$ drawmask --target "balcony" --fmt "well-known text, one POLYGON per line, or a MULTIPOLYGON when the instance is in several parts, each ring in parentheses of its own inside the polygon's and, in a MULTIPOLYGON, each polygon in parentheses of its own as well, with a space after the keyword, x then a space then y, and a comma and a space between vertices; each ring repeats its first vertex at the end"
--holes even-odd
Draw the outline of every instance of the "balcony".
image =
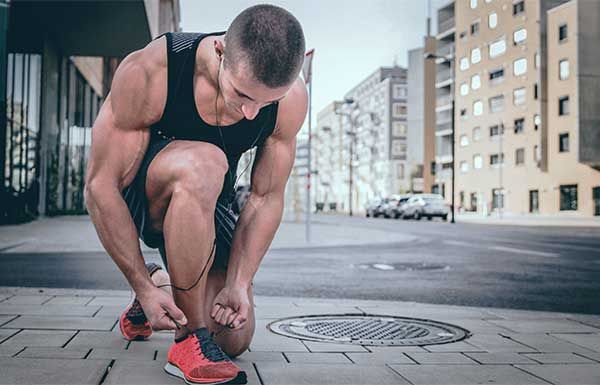
POLYGON ((435 135, 438 136, 444 136, 451 135, 452 129, 451 122, 448 122, 444 123, 438 122, 436 125, 435 135))
POLYGON ((439 46, 438 47, 436 53, 436 55, 441 56, 448 56, 452 55, 454 50, 453 45, 454 44, 447 44, 439 46))
POLYGON ((455 20, 454 16, 444 20, 440 20, 438 23, 438 35, 441 35, 455 26, 455 20))

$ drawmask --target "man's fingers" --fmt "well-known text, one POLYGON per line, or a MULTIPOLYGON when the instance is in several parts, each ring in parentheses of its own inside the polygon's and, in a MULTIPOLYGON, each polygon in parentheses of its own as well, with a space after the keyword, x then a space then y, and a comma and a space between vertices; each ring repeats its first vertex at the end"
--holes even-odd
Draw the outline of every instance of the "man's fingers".
POLYGON ((218 309, 214 317, 212 318, 216 321, 214 322, 218 322, 218 319, 220 315, 221 315, 224 310, 224 308, 222 307, 218 309))
MULTIPOLYGON (((164 309, 170 317, 176 321, 180 324, 183 325, 187 324, 187 320, 183 312, 173 303, 168 303, 168 302, 163 305, 164 309)), ((174 322, 173 325, 175 325, 174 322)))
POLYGON ((222 305, 219 303, 215 303, 217 304, 214 304, 210 314, 211 318, 215 318, 217 313, 219 309, 222 309, 222 305))
POLYGON ((227 307, 220 315, 217 319, 217 322, 222 325, 225 325, 227 320, 232 313, 234 313, 233 309, 232 309, 229 307, 227 307))

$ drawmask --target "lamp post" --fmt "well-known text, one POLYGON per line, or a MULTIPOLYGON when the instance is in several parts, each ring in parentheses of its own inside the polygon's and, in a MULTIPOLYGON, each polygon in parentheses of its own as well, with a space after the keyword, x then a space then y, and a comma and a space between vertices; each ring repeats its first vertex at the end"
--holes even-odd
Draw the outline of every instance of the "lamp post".
POLYGON ((451 197, 451 223, 455 223, 455 110, 454 87, 454 75, 453 71, 454 67, 454 60, 453 49, 452 49, 449 57, 447 56, 442 56, 431 53, 424 54, 424 59, 436 59, 441 58, 449 61, 450 65, 450 76, 452 77, 452 81, 450 85, 451 105, 451 148, 452 160, 451 197))
POLYGON ((345 112, 338 109, 335 110, 335 114, 346 116, 350 122, 351 129, 344 132, 350 136, 349 161, 349 216, 353 216, 352 206, 353 172, 354 144, 357 136, 356 129, 358 118, 363 115, 368 113, 372 121, 377 125, 379 125, 380 121, 376 113, 368 111, 360 111, 359 104, 352 98, 346 98, 344 101, 344 105, 348 105, 353 107, 351 112, 345 112), (352 111, 359 111, 353 115, 352 111))

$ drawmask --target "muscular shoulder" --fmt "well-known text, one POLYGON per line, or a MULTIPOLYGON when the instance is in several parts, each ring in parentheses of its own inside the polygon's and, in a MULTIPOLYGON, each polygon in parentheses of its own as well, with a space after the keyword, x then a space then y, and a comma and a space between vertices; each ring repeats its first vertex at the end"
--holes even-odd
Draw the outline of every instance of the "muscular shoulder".
POLYGON ((286 96, 279 102, 277 121, 275 130, 272 136, 277 139, 288 140, 296 136, 303 124, 306 117, 308 106, 308 93, 304 81, 299 77, 293 85, 286 96))
POLYGON ((122 128, 130 128, 147 127, 157 122, 162 115, 166 101, 167 91, 167 69, 166 38, 162 37, 151 42, 144 48, 130 53, 119 65, 114 75, 109 96, 116 125, 122 128))

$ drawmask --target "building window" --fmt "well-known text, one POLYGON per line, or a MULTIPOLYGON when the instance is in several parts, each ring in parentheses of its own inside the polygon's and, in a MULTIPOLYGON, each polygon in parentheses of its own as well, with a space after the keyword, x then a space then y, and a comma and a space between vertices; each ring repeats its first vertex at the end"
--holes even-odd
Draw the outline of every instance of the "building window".
POLYGON ((399 99, 406 98, 407 96, 407 89, 405 86, 397 84, 396 83, 393 87, 393 96, 395 99, 399 99))
POLYGON ((497 15, 494 11, 493 13, 490 13, 488 17, 488 25, 490 29, 493 29, 497 27, 498 19, 497 20, 497 15))
POLYGON ((514 3, 513 4, 513 16, 515 16, 525 12, 525 4, 524 0, 521 0, 514 3))
POLYGON ((534 146, 533 154, 533 158, 534 162, 538 163, 541 159, 541 156, 540 147, 537 145, 534 146))
POLYGON ((473 157, 473 168, 476 169, 481 169, 483 165, 483 159, 481 155, 479 154, 475 154, 473 157))
POLYGON ((531 213, 535 213, 539 212, 539 191, 537 190, 530 190, 529 193, 529 212, 531 213))
POLYGON ((523 28, 516 30, 513 34, 513 41, 514 45, 516 45, 525 42, 525 41, 527 37, 527 30, 524 28, 523 28))
POLYGON ((504 68, 500 68, 495 70, 490 71, 489 75, 489 79, 491 84, 496 84, 501 83, 504 79, 504 68))
POLYGON ((526 100, 526 89, 527 88, 524 87, 516 89, 513 92, 513 104, 516 106, 525 104, 526 100))
POLYGON ((406 155, 406 144, 401 140, 393 140, 392 143, 392 155, 394 156, 398 156, 400 157, 406 155))
POLYGON ((463 174, 464 173, 468 172, 469 168, 469 166, 468 162, 464 161, 461 161, 460 164, 460 170, 463 174))
POLYGON ((469 91, 469 87, 468 83, 464 82, 460 84, 460 92, 461 96, 465 96, 468 95, 469 91))
POLYGON ((535 114, 533 118, 534 125, 534 129, 536 132, 539 128, 541 124, 541 119, 540 115, 536 114, 535 114))
POLYGON ((478 1, 479 0, 470 0, 470 7, 471 9, 475 9, 477 7, 478 1))
POLYGON ((480 88, 481 84, 481 80, 480 75, 476 74, 471 77, 471 88, 474 90, 476 90, 480 88))
POLYGON ((461 118, 465 118, 467 115, 467 109, 465 108, 461 109, 460 110, 460 116, 461 118))
POLYGON ((479 31, 479 25, 480 23, 478 21, 471 24, 470 29, 471 35, 477 35, 479 31))
POLYGON ((497 189, 492 189, 492 209, 500 209, 504 208, 504 191, 501 189, 499 189, 495 188, 497 189))
POLYGON ((468 136, 466 135, 461 135, 460 138, 460 146, 463 147, 468 146, 469 142, 468 136))
POLYGON ((525 149, 523 148, 517 148, 515 152, 515 163, 518 167, 518 165, 522 165, 524 164, 525 154, 525 149))
POLYGON ((393 117, 400 117, 405 116, 407 112, 407 108, 406 105, 399 103, 393 103, 393 117))
POLYGON ((481 61, 481 52, 480 48, 475 48, 471 50, 471 61, 474 65, 475 64, 481 61))
POLYGON ((494 42, 489 45, 489 56, 490 58, 494 58, 499 56, 503 54, 506 50, 506 43, 505 39, 501 39, 494 42))
POLYGON ((478 100, 473 103, 473 115, 475 116, 479 116, 483 114, 483 105, 482 101, 478 100))
POLYGON ((600 216, 600 186, 596 187, 592 187, 592 194, 594 210, 594 216, 600 216))
POLYGON ((537 100, 539 95, 538 96, 539 88, 538 83, 535 83, 533 86, 534 96, 534 100, 537 100))
POLYGON ((524 131, 524 124, 525 120, 524 118, 514 119, 514 133, 516 134, 523 133, 524 131))
POLYGON ((559 61, 559 78, 560 80, 564 80, 568 79, 569 75, 569 63, 568 59, 564 59, 559 61))
POLYGON ((405 175, 405 173, 404 175, 405 169, 404 164, 400 163, 397 166, 398 177, 401 179, 404 179, 405 175))
POLYGON ((559 135, 559 152, 568 152, 569 150, 569 134, 567 133, 562 133, 560 134, 559 135))
POLYGON ((534 65, 537 70, 540 66, 540 55, 537 51, 534 55, 534 65))
POLYGON ((525 58, 521 58, 516 60, 513 62, 513 72, 515 76, 519 76, 525 74, 527 71, 527 59, 525 58))
POLYGON ((469 59, 466 57, 462 57, 460 60, 460 67, 459 67, 461 71, 467 70, 469 67, 469 59))
POLYGON ((504 95, 498 95, 493 97, 489 98, 489 108, 491 113, 495 113, 498 112, 503 111, 504 107, 504 95))
POLYGON ((473 141, 479 141, 481 138, 481 129, 480 127, 477 127, 473 128, 473 134, 472 132, 473 137, 473 141))
POLYGON ((577 210, 577 185, 560 185, 560 210, 562 211, 573 210, 577 210))
POLYGON ((405 137, 407 133, 407 126, 406 124, 402 122, 394 121, 393 124, 393 136, 398 137, 405 137))
POLYGON ((504 129, 503 125, 494 125, 489 127, 490 135, 490 137, 493 137, 498 136, 503 134, 504 129))
POLYGON ((569 115, 569 96, 563 96, 559 98, 559 116, 569 115))
POLYGON ((559 42, 561 43, 567 40, 568 34, 568 29, 567 24, 563 24, 559 26, 559 42))
POLYGON ((493 167, 497 167, 504 164, 504 154, 502 153, 497 153, 495 154, 491 154, 490 157, 490 165, 493 167))

